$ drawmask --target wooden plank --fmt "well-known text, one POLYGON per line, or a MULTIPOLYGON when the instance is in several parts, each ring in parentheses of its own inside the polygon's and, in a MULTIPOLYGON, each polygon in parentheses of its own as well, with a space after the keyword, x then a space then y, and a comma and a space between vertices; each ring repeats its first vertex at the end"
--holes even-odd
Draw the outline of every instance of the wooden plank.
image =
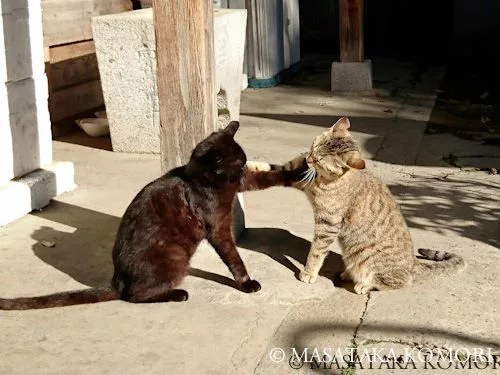
POLYGON ((340 51, 340 62, 362 62, 364 58, 363 31, 363 0, 339 0, 339 19, 340 51))
POLYGON ((51 92, 49 99, 49 109, 52 123, 68 117, 102 106, 104 102, 100 80, 95 80, 51 92))
POLYGON ((156 40, 157 76, 157 85, 160 107, 161 146, 162 172, 187 162, 194 146, 216 128, 215 62, 214 53, 212 0, 167 1, 163 0, 153 0, 153 10, 156 40))
POLYGON ((44 46, 52 46, 71 43, 79 41, 88 40, 92 39, 91 21, 91 17, 98 15, 117 13, 127 11, 132 9, 132 2, 129 0, 42 0, 44 40, 44 46))
POLYGON ((93 41, 89 40, 60 46, 50 47, 50 62, 53 64, 63 61, 84 56, 94 54, 95 52, 95 46, 93 41))
POLYGON ((90 55, 87 55, 70 59, 51 65, 51 74, 50 83, 53 90, 58 90, 69 86, 73 86, 80 83, 97 80, 100 78, 97 59, 95 53, 90 55))

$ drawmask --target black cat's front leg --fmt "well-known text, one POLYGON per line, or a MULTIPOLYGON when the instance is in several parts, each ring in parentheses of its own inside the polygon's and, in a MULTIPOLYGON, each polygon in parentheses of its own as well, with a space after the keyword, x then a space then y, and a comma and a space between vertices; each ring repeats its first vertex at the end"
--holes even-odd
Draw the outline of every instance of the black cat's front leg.
POLYGON ((227 266, 233 275, 234 278, 244 292, 249 293, 257 292, 261 289, 261 285, 255 280, 251 280, 244 264, 238 252, 233 238, 232 237, 230 227, 226 225, 215 232, 207 239, 214 248, 220 257, 227 266))
POLYGON ((260 190, 276 186, 289 186, 298 181, 303 177, 303 173, 308 169, 307 162, 302 158, 299 164, 293 166, 293 169, 285 169, 285 167, 277 168, 276 166, 270 165, 271 170, 265 171, 258 171, 247 169, 241 181, 239 192, 255 190, 260 190))

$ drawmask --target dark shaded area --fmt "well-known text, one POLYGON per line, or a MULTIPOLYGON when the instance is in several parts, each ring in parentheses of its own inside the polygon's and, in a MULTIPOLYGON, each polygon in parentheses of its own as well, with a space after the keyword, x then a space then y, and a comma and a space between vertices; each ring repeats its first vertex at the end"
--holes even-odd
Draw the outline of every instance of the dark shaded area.
POLYGON ((191 267, 188 275, 195 277, 203 279, 224 285, 231 287, 235 289, 240 290, 239 286, 234 279, 221 275, 211 272, 192 267, 191 267))
POLYGON ((56 138, 55 140, 61 142, 84 146, 107 151, 113 151, 111 138, 109 134, 104 136, 98 137, 94 137, 87 135, 81 128, 75 127, 72 132, 56 138))
MULTIPOLYGON (((425 0, 419 2, 404 0, 364 0, 364 32, 365 56, 389 56, 396 59, 404 60, 442 62, 446 58, 452 35, 454 20, 454 0, 443 0, 439 1, 425 0)), ((301 48, 303 54, 320 53, 339 54, 339 23, 338 0, 300 0, 299 4, 300 8, 301 48)))
MULTIPOLYGON (((288 258, 292 258, 302 265, 305 265, 311 244, 310 242, 300 237, 293 235, 288 230, 273 228, 248 228, 243 232, 238 241, 238 246, 246 249, 264 254, 289 269, 294 274, 297 279, 300 271, 288 258)), ((330 252, 326 259, 319 273, 319 275, 329 279, 338 287, 344 286, 349 290, 353 292, 352 283, 348 282, 343 283, 337 275, 344 270, 344 266, 341 256, 334 252, 330 252)))
MULTIPOLYGON (((31 237, 38 242, 32 246, 34 254, 44 262, 64 273, 81 283, 90 287, 108 287, 113 273, 113 266, 111 254, 116 234, 121 218, 70 204, 53 200, 50 206, 41 211, 30 213, 32 215, 72 227, 77 229, 71 232, 64 232, 44 225, 32 233, 31 237)), ((233 279, 207 271, 196 268, 190 268, 189 275, 232 287, 236 289, 240 289, 233 279)))
POLYGON ((451 51, 447 63, 447 71, 440 88, 440 92, 433 111, 427 132, 431 134, 444 132, 453 134, 460 138, 482 142, 483 144, 500 145, 500 92, 499 88, 500 76, 497 59, 500 48, 498 42, 500 35, 500 2, 493 0, 486 0, 479 2, 474 2, 463 0, 456 0, 455 15, 455 28, 451 51))
MULTIPOLYGON (((366 58, 387 57, 402 61, 411 61, 418 66, 421 71, 425 71, 429 65, 441 65, 446 67, 446 74, 440 87, 440 92, 427 130, 428 134, 443 133, 452 133, 461 138, 481 141, 487 144, 500 144, 500 92, 498 85, 500 74, 496 57, 500 49, 498 42, 500 35, 500 2, 493 0, 487 0, 476 2, 465 0, 420 1, 400 0, 364 0, 364 46, 366 58)), ((304 58, 312 54, 339 54, 339 23, 338 0, 300 0, 301 49, 304 58)))
POLYGON ((53 139, 57 141, 100 149, 108 151, 112 151, 112 144, 110 134, 100 137, 93 137, 86 134, 75 122, 77 119, 88 118, 95 118, 94 112, 99 111, 104 111, 106 106, 99 106, 99 107, 77 114, 56 122, 52 124, 52 129, 53 139))
MULTIPOLYGON (((487 144, 495 144, 500 145, 500 92, 499 88, 500 72, 496 58, 500 49, 497 42, 500 37, 500 31, 495 31, 491 33, 476 37, 467 37, 463 40, 457 37, 456 46, 453 50, 447 63, 447 70, 440 87, 440 91, 427 130, 429 134, 440 133, 452 133, 461 138, 481 141, 487 144), (460 48, 459 44, 474 46, 470 48, 460 48)), ((497 15, 500 17, 500 8, 497 15)))
POLYGON ((142 6, 140 0, 131 0, 132 4, 132 9, 135 10, 142 9, 142 6))
POLYGON ((52 201, 51 205, 42 211, 31 213, 33 215, 78 229, 72 232, 64 232, 45 226, 32 233, 32 238, 38 242, 33 245, 33 251, 41 260, 83 284, 92 287, 99 287, 108 286, 113 273, 113 267, 111 253, 120 218, 118 217, 57 201, 52 201), (46 247, 42 241, 54 242, 55 247, 46 247))

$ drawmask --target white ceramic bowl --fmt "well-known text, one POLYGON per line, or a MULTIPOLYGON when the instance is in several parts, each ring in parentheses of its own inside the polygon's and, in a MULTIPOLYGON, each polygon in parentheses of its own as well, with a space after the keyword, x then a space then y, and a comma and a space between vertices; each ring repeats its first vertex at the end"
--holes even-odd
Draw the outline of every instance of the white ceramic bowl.
POLYGON ((77 125, 88 135, 94 137, 100 137, 109 134, 109 126, 107 118, 84 118, 76 120, 77 125))

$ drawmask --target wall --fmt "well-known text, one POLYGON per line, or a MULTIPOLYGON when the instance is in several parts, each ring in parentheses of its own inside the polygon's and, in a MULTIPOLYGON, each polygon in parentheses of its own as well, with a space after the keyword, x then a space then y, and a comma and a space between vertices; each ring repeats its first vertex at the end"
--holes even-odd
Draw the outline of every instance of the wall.
POLYGON ((494 53, 498 48, 498 41, 500 34, 500 1, 496 0, 483 0, 479 1, 459 0, 455 0, 454 20, 455 20, 453 40, 453 53, 456 58, 473 58, 482 57, 494 53))
POLYGON ((102 92, 94 45, 92 38, 91 17, 98 15, 122 12, 132 10, 132 0, 42 0, 43 16, 43 26, 46 68, 49 85, 49 105, 51 120, 57 125, 53 127, 54 136, 64 132, 66 123, 60 120, 71 119, 78 115, 98 108, 104 105, 102 92))

